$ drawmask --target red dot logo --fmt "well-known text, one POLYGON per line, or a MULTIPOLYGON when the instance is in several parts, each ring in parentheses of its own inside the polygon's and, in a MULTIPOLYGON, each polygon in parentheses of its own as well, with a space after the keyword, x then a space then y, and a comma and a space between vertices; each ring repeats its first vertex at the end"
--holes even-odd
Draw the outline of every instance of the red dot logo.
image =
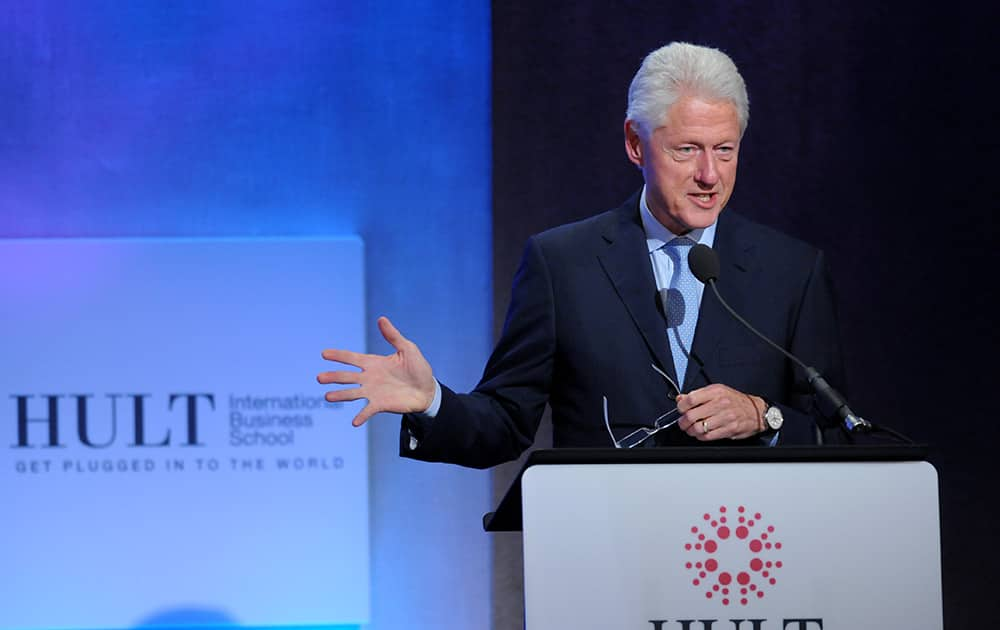
POLYGON ((721 602, 723 606, 738 605, 746 606, 753 600, 764 599, 765 593, 778 583, 776 572, 784 566, 779 557, 782 547, 774 526, 764 522, 762 514, 738 505, 735 511, 722 505, 716 514, 704 513, 701 518, 701 524, 692 526, 690 530, 691 540, 683 544, 686 554, 685 569, 693 573, 691 577, 692 585, 704 591, 706 598, 721 602), (731 521, 735 525, 731 530, 727 523, 731 521))

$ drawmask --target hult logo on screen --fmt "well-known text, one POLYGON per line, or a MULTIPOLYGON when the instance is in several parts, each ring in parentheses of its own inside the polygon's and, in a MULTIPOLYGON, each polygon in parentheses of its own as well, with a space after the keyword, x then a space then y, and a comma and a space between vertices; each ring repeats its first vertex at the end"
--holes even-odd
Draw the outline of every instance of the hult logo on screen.
POLYGON ((205 446, 199 439, 198 428, 199 410, 215 410, 215 395, 202 393, 170 393, 162 403, 171 424, 164 428, 161 423, 154 436, 147 429, 147 419, 156 402, 152 394, 106 394, 102 402, 93 394, 12 394, 11 398, 15 409, 17 436, 14 448, 64 448, 74 441, 87 447, 100 449, 115 446, 136 447, 205 446))

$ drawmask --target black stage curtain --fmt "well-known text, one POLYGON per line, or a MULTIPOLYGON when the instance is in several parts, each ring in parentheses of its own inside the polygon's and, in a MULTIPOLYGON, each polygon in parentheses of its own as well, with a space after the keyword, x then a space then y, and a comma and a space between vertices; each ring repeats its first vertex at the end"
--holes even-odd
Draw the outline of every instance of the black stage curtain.
POLYGON ((730 54, 747 80, 751 101, 750 124, 742 146, 737 186, 729 207, 825 249, 838 293, 852 407, 860 414, 929 444, 941 480, 945 621, 948 628, 977 627, 992 616, 992 580, 981 571, 1000 562, 993 538, 998 527, 992 464, 1000 433, 990 390, 998 385, 993 361, 998 354, 990 299, 996 262, 997 103, 992 83, 998 79, 995 28, 998 10, 957 4, 812 3, 805 1, 575 2, 493 4, 493 226, 496 329, 502 324, 512 276, 529 234, 616 206, 641 185, 639 174, 624 157, 622 128, 628 83, 646 52, 676 39, 717 47, 730 54))

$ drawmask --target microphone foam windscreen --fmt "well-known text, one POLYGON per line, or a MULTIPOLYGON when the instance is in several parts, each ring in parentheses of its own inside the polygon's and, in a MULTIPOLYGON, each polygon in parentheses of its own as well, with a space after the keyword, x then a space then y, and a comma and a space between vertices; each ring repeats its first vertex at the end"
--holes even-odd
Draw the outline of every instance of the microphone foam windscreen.
POLYGON ((713 249, 703 244, 696 244, 689 253, 688 260, 690 269, 697 279, 703 283, 718 279, 720 271, 720 266, 718 258, 713 249))

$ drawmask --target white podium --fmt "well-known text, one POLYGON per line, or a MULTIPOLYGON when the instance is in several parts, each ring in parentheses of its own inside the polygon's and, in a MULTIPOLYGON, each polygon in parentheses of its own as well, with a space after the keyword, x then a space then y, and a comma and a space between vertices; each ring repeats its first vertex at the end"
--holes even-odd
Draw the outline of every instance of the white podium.
POLYGON ((530 630, 585 629, 711 630, 942 629, 942 609, 937 471, 925 461, 922 447, 852 447, 781 448, 563 449, 533 452, 499 508, 484 519, 487 531, 523 530, 526 629, 530 630))

